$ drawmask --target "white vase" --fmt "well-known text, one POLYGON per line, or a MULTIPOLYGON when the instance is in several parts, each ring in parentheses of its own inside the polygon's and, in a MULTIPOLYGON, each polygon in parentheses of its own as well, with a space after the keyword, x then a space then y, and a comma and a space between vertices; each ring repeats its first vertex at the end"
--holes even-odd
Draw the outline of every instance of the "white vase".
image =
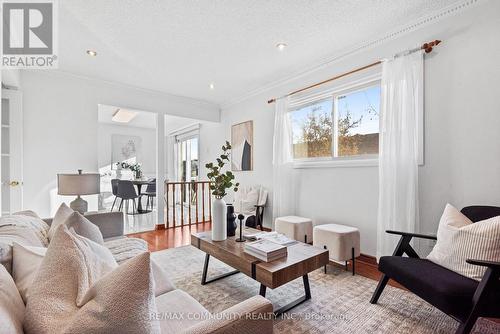
POLYGON ((212 241, 222 241, 227 239, 227 230, 226 225, 227 207, 225 201, 222 199, 214 199, 212 203, 212 241))

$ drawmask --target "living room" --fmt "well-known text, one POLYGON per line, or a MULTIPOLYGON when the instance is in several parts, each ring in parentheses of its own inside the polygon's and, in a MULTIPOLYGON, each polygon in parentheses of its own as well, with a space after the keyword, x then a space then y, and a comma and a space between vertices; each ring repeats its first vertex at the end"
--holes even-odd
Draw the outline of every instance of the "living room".
POLYGON ((15 1, 3 1, 4 32, 2 80, 1 176, 0 258, 6 269, 0 272, 0 333, 101 332, 282 333, 499 333, 500 263, 500 115, 495 98, 500 79, 499 55, 500 3, 492 0, 388 1, 373 2, 225 1, 180 2, 46 1, 49 9, 33 6, 36 24, 28 25, 24 43, 50 44, 51 52, 25 51, 46 63, 28 66, 22 52, 23 29, 15 29, 21 11, 29 12, 15 1), (51 43, 47 43, 41 20, 50 11, 51 43), (250 248, 270 242, 275 249, 250 248), (56 281, 62 293, 52 290, 56 281))

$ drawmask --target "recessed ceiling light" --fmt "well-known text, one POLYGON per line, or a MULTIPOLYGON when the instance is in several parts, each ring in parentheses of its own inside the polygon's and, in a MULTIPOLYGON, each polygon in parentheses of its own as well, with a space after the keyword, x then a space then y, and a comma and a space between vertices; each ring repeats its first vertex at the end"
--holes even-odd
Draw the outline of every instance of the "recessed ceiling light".
POLYGON ((91 56, 93 57, 97 56, 97 52, 93 50, 87 50, 86 53, 91 56))
POLYGON ((214 90, 215 88, 215 87, 214 83, 210 83, 209 86, 210 90, 214 90))
POLYGON ((112 121, 120 123, 128 123, 137 116, 137 112, 132 111, 123 109, 117 109, 113 115, 112 117, 112 121))
POLYGON ((276 47, 279 51, 283 51, 287 46, 287 44, 283 43, 278 43, 276 46, 276 47))

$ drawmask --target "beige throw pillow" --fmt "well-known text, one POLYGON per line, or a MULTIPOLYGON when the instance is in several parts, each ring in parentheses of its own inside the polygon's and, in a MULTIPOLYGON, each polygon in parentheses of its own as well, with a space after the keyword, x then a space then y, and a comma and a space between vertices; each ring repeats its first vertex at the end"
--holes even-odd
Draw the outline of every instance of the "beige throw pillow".
POLYGON ((63 224, 67 219, 67 218, 75 211, 70 208, 64 203, 62 203, 56 212, 53 219, 49 229, 48 234, 49 239, 50 241, 53 237, 59 225, 63 224))
POLYGON ((10 225, 0 226, 0 262, 7 270, 10 274, 12 271, 12 247, 14 242, 25 245, 32 246, 40 247, 44 247, 44 245, 40 240, 38 236, 35 231, 28 227, 22 227, 10 225))
POLYGON ((24 246, 14 242, 13 249, 13 253, 12 276, 23 300, 26 304, 27 299, 28 289, 32 284, 34 278, 48 248, 42 247, 24 246))
MULTIPOLYGON (((40 265, 46 253, 47 248, 41 247, 24 246, 14 242, 13 249, 12 275, 23 300, 26 304, 27 301, 29 290, 40 265)), ((112 254, 106 247, 102 246, 95 242, 82 236, 76 234, 73 229, 69 230, 81 241, 84 243, 109 266, 110 270, 116 268, 117 264, 112 254)))
POLYGON ((466 263, 466 259, 473 259, 493 261, 500 261, 500 216, 481 221, 474 223, 459 211, 451 205, 447 204, 440 221, 437 234, 437 242, 427 259, 433 262, 467 277, 480 281, 486 269, 487 268, 466 263))
POLYGON ((82 300, 77 306, 81 307, 69 325, 65 327, 65 333, 160 333, 159 322, 152 317, 157 311, 154 293, 154 287, 151 266, 150 254, 146 252, 134 257, 118 267, 109 274, 104 276, 89 289, 82 300))
POLYGON ((73 212, 66 220, 64 223, 69 229, 73 229, 77 234, 87 238, 101 245, 105 244, 104 243, 103 237, 98 227, 78 212, 73 212))
POLYGON ((25 306, 20 295, 12 278, 4 267, 0 265, 0 333, 19 334, 23 334, 23 321, 25 310, 25 306))
POLYGON ((25 326, 26 333, 109 333, 113 332, 126 333, 158 333, 158 324, 149 320, 150 314, 156 312, 153 288, 153 283, 149 253, 142 254, 113 269, 101 256, 97 255, 83 238, 70 232, 64 224, 57 229, 33 282, 26 307, 25 326))

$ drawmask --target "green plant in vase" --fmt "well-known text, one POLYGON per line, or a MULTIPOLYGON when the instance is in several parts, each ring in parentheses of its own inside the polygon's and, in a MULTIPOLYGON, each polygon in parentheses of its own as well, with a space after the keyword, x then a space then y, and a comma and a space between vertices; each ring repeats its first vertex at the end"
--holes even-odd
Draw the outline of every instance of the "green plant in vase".
POLYGON ((230 143, 226 141, 225 145, 222 146, 222 152, 215 162, 208 163, 204 166, 208 169, 207 177, 210 182, 209 188, 212 194, 215 198, 212 203, 212 240, 217 241, 221 241, 227 239, 227 234, 225 222, 227 211, 227 207, 223 198, 227 195, 227 190, 232 188, 234 192, 238 191, 239 183, 235 181, 235 176, 230 170, 223 171, 225 165, 230 162, 231 147, 230 143))

